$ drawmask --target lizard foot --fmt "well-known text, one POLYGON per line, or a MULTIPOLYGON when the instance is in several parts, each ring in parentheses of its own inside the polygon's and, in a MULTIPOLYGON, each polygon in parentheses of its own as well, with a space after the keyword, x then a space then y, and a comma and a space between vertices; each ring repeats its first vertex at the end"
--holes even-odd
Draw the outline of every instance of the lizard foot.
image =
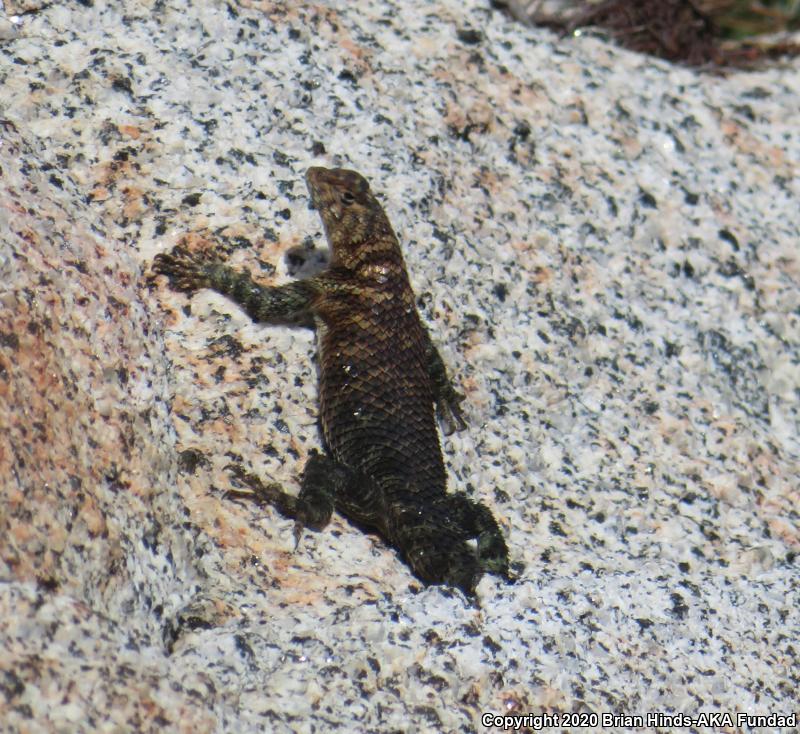
POLYGON ((249 490, 230 489, 225 492, 225 499, 239 499, 254 502, 262 506, 267 505, 273 506, 280 505, 281 501, 285 495, 280 484, 275 482, 265 483, 256 475, 246 471, 240 464, 229 464, 226 468, 234 479, 249 488, 249 490))
POLYGON ((219 264, 216 260, 201 252, 192 252, 179 245, 170 252, 158 254, 153 260, 152 271, 156 274, 167 275, 171 289, 191 293, 210 285, 209 271, 211 266, 219 264))
POLYGON ((521 562, 517 561, 508 564, 508 567, 505 573, 504 578, 507 583, 513 584, 520 580, 525 570, 525 565, 521 562))
MULTIPOLYGON (((229 464, 226 468, 234 479, 245 486, 250 487, 248 491, 233 489, 226 491, 225 498, 251 501, 263 506, 272 506, 284 517, 295 520, 295 525, 293 533, 295 541, 295 551, 297 550, 305 527, 316 528, 318 518, 314 517, 314 513, 309 511, 307 503, 285 492, 279 483, 273 482, 265 483, 256 475, 245 470, 240 464, 229 464)), ((330 509, 326 516, 325 523, 330 516, 330 509)))

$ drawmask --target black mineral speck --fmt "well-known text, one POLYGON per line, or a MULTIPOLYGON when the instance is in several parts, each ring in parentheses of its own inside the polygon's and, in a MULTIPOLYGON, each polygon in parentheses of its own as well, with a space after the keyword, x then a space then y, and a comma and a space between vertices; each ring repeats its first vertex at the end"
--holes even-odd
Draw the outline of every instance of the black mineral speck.
POLYGON ((513 134, 521 140, 525 140, 530 136, 531 130, 530 126, 526 122, 522 121, 522 122, 517 123, 513 130, 513 134))
POLYGON ((483 34, 475 29, 459 29, 457 32, 458 39, 463 43, 470 45, 475 45, 480 43, 483 39, 483 34))
POLYGON ((670 358, 677 356, 680 352, 680 349, 677 344, 664 340, 664 351, 665 357, 670 358))
POLYGON ((0 332, 0 347, 4 347, 9 348, 15 351, 19 349, 20 344, 18 335, 12 332, 0 332))
POLYGON ((188 449, 181 452, 178 457, 178 465, 181 473, 192 474, 196 471, 197 467, 204 462, 204 458, 201 452, 194 449, 188 449))
POLYGON ((239 634, 234 636, 236 647, 239 652, 244 658, 253 659, 255 658, 255 653, 243 635, 239 634))
POLYGON ((639 201, 644 207, 649 208, 657 209, 657 202, 654 196, 645 190, 640 188, 640 194, 639 201))
POLYGON ((130 79, 122 77, 118 77, 113 80, 112 84, 112 88, 116 91, 122 92, 132 96, 133 92, 132 85, 130 79))
POLYGON ((737 239, 731 232, 726 229, 721 229, 718 233, 719 237, 724 241, 728 242, 732 247, 734 251, 739 252, 739 244, 737 239))
POLYGON ((2 672, 0 679, 0 690, 4 695, 7 702, 20 695, 24 692, 26 685, 20 677, 12 670, 6 670, 2 672))
POLYGON ((680 594, 676 593, 671 593, 670 597, 673 607, 669 610, 672 615, 678 619, 684 619, 688 613, 688 607, 680 594))
POLYGON ((192 207, 196 206, 199 204, 202 194, 200 193, 196 193, 185 196, 182 200, 182 204, 192 207))

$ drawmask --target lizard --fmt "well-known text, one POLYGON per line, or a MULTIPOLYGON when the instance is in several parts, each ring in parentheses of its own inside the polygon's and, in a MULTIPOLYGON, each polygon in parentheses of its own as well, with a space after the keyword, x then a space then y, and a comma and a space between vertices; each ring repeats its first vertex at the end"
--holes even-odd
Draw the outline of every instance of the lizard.
POLYGON ((436 423, 437 415, 448 433, 466 428, 461 405, 464 397, 452 386, 442 359, 419 315, 400 245, 383 208, 364 177, 353 170, 310 167, 305 175, 312 206, 321 216, 330 251, 329 265, 317 275, 276 286, 258 285, 247 272, 236 271, 207 251, 191 251, 180 245, 153 258, 153 273, 166 275, 171 289, 191 293, 208 287, 232 299, 257 323, 283 323, 290 321, 313 323, 316 330, 319 370, 319 414, 324 454, 312 449, 303 470, 299 495, 287 494, 277 482, 266 483, 236 463, 228 471, 249 490, 228 492, 229 497, 251 499, 295 521, 295 541, 304 529, 323 530, 335 509, 360 528, 374 530, 399 552, 416 576, 427 584, 441 584, 461 589, 468 596, 474 596, 477 582, 486 571, 510 580, 507 544, 490 509, 461 492, 447 493, 446 474, 436 423))

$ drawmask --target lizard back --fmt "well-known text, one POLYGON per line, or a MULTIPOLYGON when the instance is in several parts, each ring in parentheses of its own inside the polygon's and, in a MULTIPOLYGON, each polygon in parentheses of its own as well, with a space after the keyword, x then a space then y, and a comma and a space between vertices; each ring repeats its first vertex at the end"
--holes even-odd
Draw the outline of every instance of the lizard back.
POLYGON ((391 228, 388 219, 363 178, 355 172, 312 168, 307 175, 314 205, 320 210, 332 250, 331 265, 325 275, 325 293, 315 305, 320 371, 320 415, 324 440, 335 459, 386 484, 414 483, 417 493, 445 492, 446 478, 435 422, 433 389, 426 364, 426 340, 397 238, 391 228))

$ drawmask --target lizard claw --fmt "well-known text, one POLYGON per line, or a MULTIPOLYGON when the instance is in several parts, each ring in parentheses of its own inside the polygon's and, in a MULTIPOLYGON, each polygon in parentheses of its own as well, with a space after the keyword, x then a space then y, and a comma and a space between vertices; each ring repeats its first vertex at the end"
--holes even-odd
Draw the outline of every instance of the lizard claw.
POLYGON ((231 489, 225 491, 225 498, 230 499, 238 499, 254 501, 260 504, 269 504, 272 485, 265 485, 258 476, 246 471, 241 465, 232 463, 225 467, 235 481, 248 488, 247 490, 231 489))
POLYGON ((209 286, 208 267, 217 263, 202 252, 192 252, 179 244, 168 253, 161 253, 155 256, 152 266, 152 271, 156 274, 162 274, 168 276, 170 287, 175 290, 190 293, 209 286))
POLYGON ((520 562, 512 562, 502 576, 507 583, 514 584, 521 578, 525 568, 524 564, 520 562))
MULTIPOLYGON (((224 467, 234 480, 243 485, 253 487, 249 480, 251 476, 240 464, 231 463, 224 467)), ((225 494, 228 496, 237 496, 240 494, 245 494, 239 490, 227 490, 225 494)), ((246 494, 251 495, 251 492, 247 492, 246 494)))
POLYGON ((465 400, 465 396, 451 388, 446 395, 437 400, 436 407, 437 416, 441 422, 443 431, 445 435, 449 435, 456 431, 463 431, 467 426, 466 421, 460 404, 465 400))
POLYGON ((295 523, 293 533, 295 544, 294 542, 294 546, 293 553, 298 551, 305 526, 299 519, 295 523))

